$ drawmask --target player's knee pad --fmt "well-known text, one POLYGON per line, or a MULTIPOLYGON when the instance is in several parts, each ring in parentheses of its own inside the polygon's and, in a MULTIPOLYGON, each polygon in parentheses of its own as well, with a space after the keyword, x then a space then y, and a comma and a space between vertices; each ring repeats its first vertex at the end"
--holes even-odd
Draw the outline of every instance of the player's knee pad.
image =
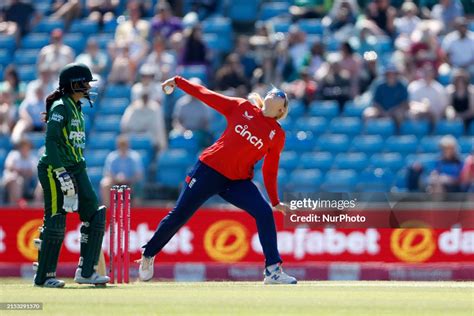
POLYGON ((62 214, 57 214, 45 220, 40 236, 42 243, 46 240, 63 240, 64 238, 66 222, 66 215, 62 214))

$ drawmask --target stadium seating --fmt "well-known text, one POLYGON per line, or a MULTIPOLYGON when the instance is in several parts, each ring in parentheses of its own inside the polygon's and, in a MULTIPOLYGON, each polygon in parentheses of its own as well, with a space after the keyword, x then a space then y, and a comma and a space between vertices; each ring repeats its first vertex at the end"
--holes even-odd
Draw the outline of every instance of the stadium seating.
POLYGON ((308 131, 316 135, 322 134, 326 132, 328 127, 328 121, 326 118, 322 117, 304 117, 299 119, 298 119, 294 125, 294 128, 299 131, 308 131))
POLYGON ((416 137, 412 135, 405 135, 401 136, 392 136, 387 139, 385 145, 385 152, 397 152, 403 154, 407 154, 416 152, 418 147, 418 141, 416 137))
POLYGON ((362 127, 363 127, 361 119, 354 117, 339 117, 333 119, 330 124, 329 128, 329 132, 335 134, 344 134, 350 136, 354 136, 358 134, 362 131, 362 127))
POLYGON ((401 134, 410 135, 414 135, 420 138, 429 134, 430 130, 430 125, 429 121, 425 120, 409 120, 402 122, 400 128, 401 134))
POLYGON ((126 98, 110 98, 104 97, 100 102, 100 106, 98 112, 98 113, 102 114, 113 115, 122 115, 125 111, 125 110, 130 103, 130 101, 126 98))
POLYGON ((354 138, 351 145, 351 150, 363 152, 369 154, 382 151, 384 147, 384 142, 383 138, 379 135, 359 135, 354 138))
POLYGON ((253 22, 257 19, 259 0, 240 0, 238 1, 230 1, 229 8, 228 7, 229 16, 233 21, 242 23, 246 23, 253 22))
POLYGON ((310 35, 315 35, 322 36, 324 33, 324 27, 320 19, 303 19, 298 22, 299 29, 305 32, 310 35))
POLYGON ((395 172, 405 166, 405 164, 404 160, 400 154, 395 152, 392 152, 388 153, 379 153, 375 154, 371 157, 370 162, 371 166, 375 168, 390 169, 395 172))
POLYGON ((45 46, 49 44, 50 38, 49 34, 43 33, 30 33, 23 38, 21 42, 21 47, 25 49, 40 49, 45 46))
POLYGON ((294 151, 285 151, 281 153, 280 157, 280 161, 279 165, 281 169, 287 170, 291 170, 296 169, 299 163, 299 155, 294 151))
POLYGON ((460 120, 454 120, 450 121, 446 120, 442 120, 438 122, 437 123, 434 132, 438 135, 448 135, 450 134, 456 137, 458 137, 462 135, 464 131, 464 125, 462 121, 460 120))
POLYGON ((352 169, 358 171, 360 171, 364 169, 368 166, 368 162, 369 162, 365 153, 341 153, 336 156, 335 161, 335 166, 339 169, 352 169))
POLYGON ((395 124, 391 119, 385 118, 387 119, 375 119, 367 121, 366 124, 365 133, 372 135, 380 135, 384 137, 386 137, 394 135, 395 131, 395 124))
POLYGON ((43 33, 50 33, 55 29, 64 29, 64 23, 62 20, 45 18, 46 19, 42 19, 36 26, 35 25, 34 32, 43 33))
MULTIPOLYGON (((291 96, 289 103, 289 116, 279 123, 286 132, 285 148, 280 158, 279 188, 303 192, 327 191, 331 192, 356 190, 369 193, 407 190, 406 167, 419 162, 427 173, 433 170, 439 157, 439 141, 443 135, 452 135, 459 141, 459 148, 463 158, 474 150, 474 121, 466 128, 461 120, 440 120, 434 124, 426 120, 408 120, 401 122, 399 129, 390 118, 373 119, 363 122, 363 113, 369 104, 369 99, 357 98, 346 102, 341 113, 339 102, 332 100, 315 100, 308 104, 291 96)), ((240 0, 219 2, 218 10, 202 21, 203 39, 213 58, 210 66, 178 66, 174 71, 186 78, 197 77, 212 87, 216 67, 220 65, 225 54, 233 51, 237 34, 250 34, 251 27, 265 24, 271 26, 275 32, 287 33, 295 25, 306 34, 306 42, 309 46, 316 41, 323 41, 327 53, 340 50, 341 40, 333 35, 321 19, 290 19, 289 8, 295 1, 276 1, 240 0)), ((67 30, 63 21, 49 18, 50 2, 45 0, 35 2, 36 9, 45 16, 18 44, 13 36, 0 35, 0 76, 9 64, 14 64, 21 80, 26 83, 37 78, 37 57, 41 48, 49 44, 51 31, 60 27, 64 32, 64 43, 72 47, 76 55, 83 53, 89 38, 96 39, 100 49, 105 51, 114 39, 115 30, 121 18, 106 22, 102 26, 85 18, 75 19, 67 30)), ((87 149, 86 154, 90 177, 94 187, 98 188, 102 175, 105 158, 115 148, 122 115, 130 104, 131 85, 107 83, 107 70, 101 75, 104 80, 100 96, 93 107, 83 106, 87 135, 87 149)), ((182 185, 186 172, 192 166, 201 147, 199 137, 190 132, 180 135, 170 134, 168 149, 157 154, 149 136, 130 136, 130 146, 139 153, 151 176, 149 180, 162 186, 175 189, 182 185)), ((395 57, 392 40, 385 37, 378 37, 369 43, 353 43, 359 54, 372 49, 377 52, 380 66, 388 63, 395 57)), ((227 123, 223 116, 214 112, 209 128, 215 138, 223 131, 227 123)), ((174 104, 184 93, 178 89, 172 95, 164 97, 163 106, 167 120, 171 117, 174 104)), ((9 137, 0 135, 0 176, 5 158, 12 147, 9 137)), ((44 133, 27 133, 36 150, 44 144, 44 133)), ((451 83, 452 72, 442 72, 437 79, 444 85, 451 83)), ((255 181, 262 184, 261 161, 255 166, 255 181)), ((122 14, 126 8, 126 1, 121 1, 116 13, 122 14)), ((185 11, 190 9, 194 1, 186 0, 183 4, 185 11)), ((153 9, 148 9, 146 19, 150 20, 153 9)))
POLYGON ((319 137, 316 144, 316 148, 319 150, 323 150, 335 153, 342 152, 346 151, 349 147, 350 143, 350 141, 349 137, 345 135, 333 134, 327 134, 320 137, 319 137))
POLYGON ((337 102, 333 101, 313 101, 310 105, 309 115, 312 116, 321 116, 326 118, 329 119, 335 118, 339 113, 339 108, 337 102))
POLYGON ((186 172, 191 166, 194 160, 194 156, 189 153, 185 150, 179 149, 170 149, 163 152, 159 155, 158 162, 158 169, 156 177, 156 181, 160 184, 166 187, 178 187, 184 180, 186 172))
POLYGON ((289 178, 286 188, 288 191, 298 193, 314 193, 319 187, 322 183, 323 179, 322 173, 317 169, 297 169, 292 172, 289 178))
POLYGON ((39 54, 39 50, 35 49, 20 49, 16 51, 15 52, 14 59, 14 63, 17 65, 29 65, 36 64, 38 55, 39 54))
POLYGON ((298 131, 300 132, 292 133, 287 133, 285 145, 285 149, 288 150, 292 150, 302 152, 314 147, 314 138, 311 132, 310 132, 298 131))
POLYGON ((289 4, 286 2, 267 2, 262 4, 260 12, 260 20, 266 21, 267 20, 271 19, 271 18, 283 15, 288 15, 289 9, 289 4))
POLYGON ((87 156, 87 164, 88 168, 95 167, 99 167, 103 166, 107 156, 110 152, 109 150, 104 150, 100 149, 98 150, 89 150, 85 153, 87 156))
POLYGON ((299 167, 303 169, 319 169, 323 171, 329 170, 333 166, 334 160, 333 155, 329 152, 306 152, 301 155, 300 160, 299 167))
POLYGON ((350 192, 354 190, 357 184, 357 173, 353 170, 347 169, 349 170, 342 169, 337 170, 331 170, 326 173, 324 182, 321 186, 321 189, 326 192, 350 192))

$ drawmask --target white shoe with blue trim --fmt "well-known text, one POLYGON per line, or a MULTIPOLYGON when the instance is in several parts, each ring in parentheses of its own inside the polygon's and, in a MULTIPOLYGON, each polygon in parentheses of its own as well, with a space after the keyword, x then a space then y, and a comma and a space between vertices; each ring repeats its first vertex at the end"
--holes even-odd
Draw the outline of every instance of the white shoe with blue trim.
POLYGON ((297 279, 291 276, 290 276, 283 271, 280 262, 276 264, 272 265, 265 268, 264 273, 264 284, 297 284, 297 279))

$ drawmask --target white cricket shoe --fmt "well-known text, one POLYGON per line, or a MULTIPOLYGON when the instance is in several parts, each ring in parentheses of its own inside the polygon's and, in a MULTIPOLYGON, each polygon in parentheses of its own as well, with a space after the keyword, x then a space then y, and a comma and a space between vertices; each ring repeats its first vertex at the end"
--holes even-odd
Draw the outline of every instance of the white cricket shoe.
POLYGON ((93 285, 101 284, 105 284, 109 282, 110 278, 107 276, 103 276, 99 275, 96 271, 90 277, 86 278, 82 276, 82 270, 81 268, 77 268, 75 274, 74 281, 79 284, 95 284, 93 285))
POLYGON ((142 257, 140 261, 139 272, 139 278, 141 281, 145 281, 145 282, 150 280, 153 278, 154 270, 154 258, 156 257, 147 257, 142 255, 142 257))
POLYGON ((284 272, 283 271, 280 262, 276 264, 272 265, 265 268, 264 273, 264 284, 296 284, 297 282, 296 278, 290 276, 284 272))

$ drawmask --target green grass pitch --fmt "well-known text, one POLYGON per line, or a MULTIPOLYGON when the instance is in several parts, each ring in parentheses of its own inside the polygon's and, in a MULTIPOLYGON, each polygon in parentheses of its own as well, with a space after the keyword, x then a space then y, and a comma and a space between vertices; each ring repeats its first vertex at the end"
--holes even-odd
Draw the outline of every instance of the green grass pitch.
POLYGON ((165 282, 133 283, 126 285, 109 285, 104 288, 76 285, 70 279, 64 289, 53 289, 35 288, 26 280, 5 278, 0 280, 0 302, 19 302, 44 303, 44 311, 0 311, 0 315, 106 315, 110 316, 129 315, 316 315, 431 315, 474 315, 474 282, 444 282, 324 281, 301 282, 293 286, 282 285, 272 286, 265 286, 258 282, 165 282))

